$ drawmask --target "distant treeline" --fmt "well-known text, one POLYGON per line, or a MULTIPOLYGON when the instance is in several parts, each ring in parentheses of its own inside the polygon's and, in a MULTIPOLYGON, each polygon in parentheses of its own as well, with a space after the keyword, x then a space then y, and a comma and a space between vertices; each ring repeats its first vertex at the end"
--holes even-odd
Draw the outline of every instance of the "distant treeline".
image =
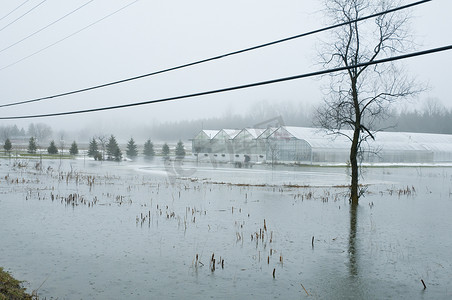
MULTIPOLYGON (((155 141, 169 141, 188 140, 192 138, 203 129, 242 129, 248 127, 257 127, 261 128, 276 127, 282 125, 308 127, 314 126, 314 108, 310 107, 282 104, 271 106, 263 107, 256 106, 255 110, 244 115, 230 114, 224 116, 193 120, 185 120, 174 122, 165 122, 149 126, 126 128, 121 132, 114 132, 122 141, 126 141, 132 137, 143 140, 151 139, 155 141)), ((418 132, 427 133, 452 134, 452 109, 448 109, 437 101, 427 101, 423 109, 417 110, 391 111, 386 119, 382 121, 378 128, 387 131, 418 132)), ((14 125, 0 126, 0 142, 4 142, 8 138, 18 138, 23 137, 27 139, 32 136, 41 141, 51 140, 55 132, 59 132, 58 140, 62 140, 63 135, 67 140, 76 140, 81 143, 88 143, 92 136, 111 134, 111 132, 102 133, 98 132, 92 132, 87 129, 81 129, 79 134, 70 136, 57 128, 52 128, 42 123, 28 125, 27 131, 14 125)))
POLYGON ((30 123, 27 130, 20 128, 16 125, 4 126, 0 126, 0 141, 4 141, 7 139, 17 139, 33 137, 37 138, 39 140, 47 140, 51 138, 53 134, 53 131, 51 127, 43 123, 37 123, 39 124, 30 123))
POLYGON ((306 117, 297 119, 289 119, 279 115, 266 119, 260 119, 250 116, 245 116, 235 115, 235 116, 201 119, 199 120, 162 123, 149 129, 151 136, 158 140, 177 139, 181 139, 185 140, 193 138, 197 133, 203 129, 239 129, 257 127, 263 128, 270 127, 277 127, 282 125, 301 126, 312 126, 312 122, 311 119, 306 117))
MULTIPOLYGON (((286 125, 291 126, 310 127, 314 126, 313 114, 314 110, 312 109, 288 114, 280 114, 276 111, 274 116, 268 115, 263 118, 255 115, 242 116, 238 115, 218 118, 208 118, 199 120, 162 123, 149 129, 153 137, 159 140, 164 140, 169 138, 186 140, 192 138, 202 129, 241 129, 255 126, 263 128, 270 126, 286 125)), ((447 109, 441 106, 436 109, 429 109, 399 112, 395 111, 390 112, 387 118, 381 122, 377 129, 382 129, 386 131, 414 132, 427 133, 452 134, 452 109, 447 109)))
POLYGON ((221 117, 215 117, 193 120, 186 120, 175 122, 167 122, 159 124, 147 129, 156 140, 164 140, 170 137, 174 140, 181 139, 186 140, 194 137, 197 133, 203 129, 232 129, 277 127, 283 125, 312 127, 313 121, 313 110, 312 106, 296 105, 286 102, 274 104, 270 104, 265 102, 256 105, 245 114, 227 114, 221 117))
POLYGON ((452 134, 452 109, 448 110, 444 108, 442 110, 434 111, 418 111, 395 113, 391 114, 391 117, 384 122, 387 131, 416 132, 425 133, 452 134))

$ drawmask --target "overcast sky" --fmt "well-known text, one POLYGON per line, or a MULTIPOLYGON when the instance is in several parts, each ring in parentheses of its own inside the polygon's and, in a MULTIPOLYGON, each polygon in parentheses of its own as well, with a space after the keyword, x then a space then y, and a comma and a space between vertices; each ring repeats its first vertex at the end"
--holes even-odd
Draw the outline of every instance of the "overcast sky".
MULTIPOLYGON (((327 24, 322 14, 321 0, 278 0, 228 1, 196 0, 192 1, 76 0, 65 1, 47 0, 22 18, 11 24, 17 18, 43 0, 31 0, 7 17, 2 18, 25 1, 9 1, 0 2, 0 56, 0 104, 46 96, 130 77, 202 59, 316 29, 327 24), (8 66, 68 36, 130 3, 128 7, 83 31, 12 66, 8 66), (46 29, 5 50, 8 47, 88 2, 83 8, 46 29)), ((169 97, 305 73, 320 69, 316 62, 316 44, 328 36, 323 34, 297 40, 181 70, 98 90, 37 103, 1 109, 0 116, 7 116, 56 112, 92 108, 169 97)), ((289 102, 302 106, 320 103, 322 81, 317 78, 299 80, 250 89, 113 111, 70 116, 18 121, 0 121, 0 125, 17 124, 24 127, 31 122, 44 122, 52 126, 62 126, 66 128, 82 128, 86 126, 103 126, 114 120, 117 126, 135 125, 224 115, 230 113, 249 113, 260 100, 270 103, 289 102)), ((419 50, 433 48, 452 44, 452 17, 452 0, 435 0, 412 9, 412 27, 419 50)), ((452 61, 452 51, 403 61, 409 72, 423 82, 428 82, 431 88, 419 98, 437 98, 447 106, 452 108, 450 92, 452 61)))

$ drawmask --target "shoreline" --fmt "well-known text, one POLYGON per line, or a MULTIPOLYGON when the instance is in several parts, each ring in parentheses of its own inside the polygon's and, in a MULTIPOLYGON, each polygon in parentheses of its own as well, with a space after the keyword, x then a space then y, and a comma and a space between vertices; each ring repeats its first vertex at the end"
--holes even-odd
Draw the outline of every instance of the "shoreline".
POLYGON ((22 282, 14 278, 10 273, 6 271, 0 266, 0 299, 35 299, 26 292, 26 288, 22 287, 22 282))

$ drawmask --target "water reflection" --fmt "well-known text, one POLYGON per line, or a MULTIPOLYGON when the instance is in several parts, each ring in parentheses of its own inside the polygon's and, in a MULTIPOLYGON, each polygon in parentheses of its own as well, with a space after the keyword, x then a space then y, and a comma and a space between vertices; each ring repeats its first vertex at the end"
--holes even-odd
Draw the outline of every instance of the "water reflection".
MULTIPOLYGON (((304 201, 294 197, 294 191, 303 195, 314 190, 318 195, 331 189, 322 185, 340 181, 340 169, 319 168, 292 172, 286 169, 273 172, 257 168, 245 169, 198 167, 195 179, 177 179, 172 186, 162 160, 149 164, 122 165, 106 162, 101 166, 96 162, 78 162, 64 161, 66 173, 73 169, 84 170, 81 176, 97 176, 95 189, 69 176, 69 183, 63 181, 56 171, 37 172, 32 161, 28 167, 12 168, 3 161, 0 165, 0 234, 1 246, 0 265, 15 271, 18 277, 28 280, 30 289, 37 289, 49 274, 50 265, 51 276, 39 290, 43 298, 144 298, 144 294, 157 298, 223 298, 342 299, 374 299, 423 298, 450 299, 452 268, 449 257, 452 243, 450 232, 452 203, 449 196, 449 175, 440 181, 443 169, 434 169, 418 181, 419 196, 400 197, 373 193, 358 206, 346 205, 345 209, 338 210, 338 202, 304 201), (277 238, 273 247, 283 252, 285 265, 280 264, 278 256, 268 258, 269 248, 248 239, 239 244, 229 242, 240 232, 256 232, 265 218, 277 238), (75 192, 86 195, 87 200, 97 197, 103 201, 89 209, 83 205, 71 209, 58 201, 49 201, 51 193, 66 196, 75 192), (227 258, 225 268, 212 273, 208 266, 195 268, 193 261, 194 255, 212 253, 227 258), (321 184, 318 189, 312 187, 281 191, 271 185, 307 181, 321 184), (184 222, 189 209, 201 208, 208 214, 196 215, 196 222, 184 222), (141 228, 134 218, 151 211, 152 221, 141 228), (160 214, 161 206, 180 216, 181 222, 160 214), (264 183, 271 186, 256 187, 223 183, 264 183), (129 197, 132 201, 128 204, 116 202, 116 195, 129 197), (365 203, 375 201, 379 206, 371 211, 365 203), (314 232, 317 239, 312 250, 311 239, 314 232), (420 278, 426 280, 427 288, 424 292, 420 278), (271 273, 276 267, 276 279, 271 273), (435 235, 428 234, 433 227, 435 235), (168 286, 174 287, 168 294, 168 286)), ((391 168, 392 175, 371 167, 368 177, 395 182, 405 177, 404 186, 412 183, 414 168, 391 168)), ((43 170, 58 169, 59 160, 44 162, 43 170)), ((170 164, 170 170, 189 170, 194 166, 170 164)), ((372 186, 373 190, 386 192, 388 184, 372 186)))
POLYGON ((357 217, 358 205, 356 204, 351 204, 350 209, 350 222, 349 243, 348 247, 349 259, 349 269, 350 275, 354 277, 358 275, 357 254, 356 238, 357 230, 357 221, 358 223, 357 217))

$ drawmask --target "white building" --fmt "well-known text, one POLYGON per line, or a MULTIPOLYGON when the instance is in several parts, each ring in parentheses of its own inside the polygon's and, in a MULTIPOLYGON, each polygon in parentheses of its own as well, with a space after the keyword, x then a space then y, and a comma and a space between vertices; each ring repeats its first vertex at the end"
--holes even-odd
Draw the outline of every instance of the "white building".
POLYGON ((192 140, 192 152, 195 153, 210 153, 212 152, 211 145, 211 139, 220 131, 218 130, 201 130, 192 140))
POLYGON ((229 154, 234 153, 232 141, 233 139, 240 131, 239 129, 221 129, 211 140, 212 152, 215 153, 224 154, 228 153, 229 154))
MULTIPOLYGON (((323 129, 300 127, 283 126, 278 128, 258 129, 247 128, 240 130, 225 129, 217 131, 203 130, 193 139, 193 153, 199 157, 208 158, 220 161, 231 162, 243 162, 248 160, 252 163, 265 161, 269 163, 272 162, 310 164, 325 163, 348 163, 351 141, 347 136, 352 136, 352 131, 342 131, 343 135, 328 135, 323 129)), ((375 140, 369 139, 362 145, 364 150, 362 156, 363 162, 376 163, 429 163, 452 162, 452 135, 397 132, 379 132, 374 135, 375 140)))
MULTIPOLYGON (((343 135, 327 135, 323 129, 284 126, 277 129, 268 137, 266 152, 267 160, 271 159, 282 162, 313 163, 345 163, 349 160, 349 156, 351 141, 347 136, 352 136, 352 131, 342 131, 343 135)), ((412 163, 421 163, 452 162, 452 135, 397 132, 379 132, 374 134, 375 140, 369 138, 363 146, 363 162, 412 163)))

